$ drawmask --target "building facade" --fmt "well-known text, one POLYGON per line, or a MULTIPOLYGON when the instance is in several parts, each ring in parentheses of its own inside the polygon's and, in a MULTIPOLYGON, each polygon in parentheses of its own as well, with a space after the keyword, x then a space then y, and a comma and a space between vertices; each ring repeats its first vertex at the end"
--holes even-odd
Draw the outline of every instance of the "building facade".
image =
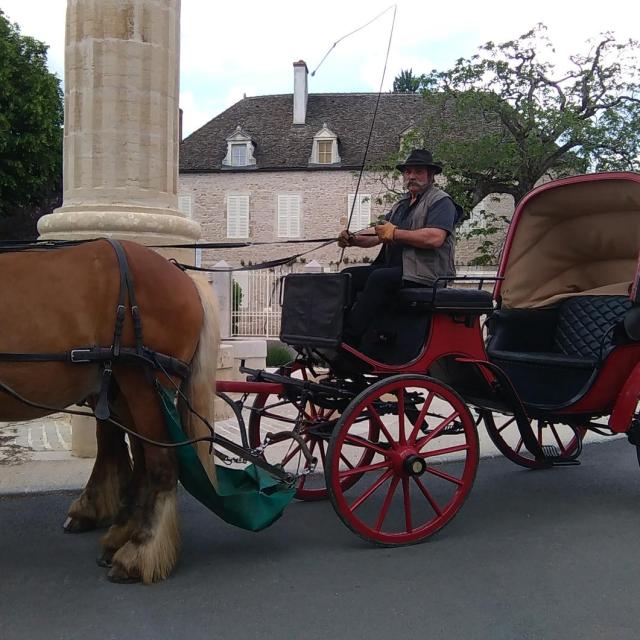
MULTIPOLYGON (((202 241, 278 242, 283 244, 259 245, 241 249, 204 251, 201 264, 209 266, 223 259, 231 265, 249 264, 304 252, 317 246, 318 242, 287 244, 283 242, 335 238, 349 223, 352 231, 364 229, 390 209, 389 185, 384 182, 382 169, 399 150, 404 136, 421 122, 428 107, 422 96, 413 94, 309 94, 307 88, 307 67, 303 61, 294 63, 294 94, 244 98, 185 139, 180 148, 179 206, 184 213, 202 226, 202 241), (361 172, 366 150, 366 171, 361 172)), ((315 260, 326 266, 336 265, 343 253, 334 243, 301 257, 300 262, 315 260)), ((377 249, 348 248, 344 253, 343 262, 368 262, 377 255, 377 249)), ((464 264, 474 256, 474 243, 458 242, 457 263, 464 264)), ((513 203, 492 200, 488 205, 497 213, 510 213, 513 203)))

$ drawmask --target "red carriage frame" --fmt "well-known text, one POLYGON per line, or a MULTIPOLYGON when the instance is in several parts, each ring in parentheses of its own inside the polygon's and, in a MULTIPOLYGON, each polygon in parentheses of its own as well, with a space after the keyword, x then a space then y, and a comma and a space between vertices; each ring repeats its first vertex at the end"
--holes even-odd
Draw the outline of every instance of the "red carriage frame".
MULTIPOLYGON (((308 350, 300 349, 301 356, 294 365, 275 374, 248 369, 248 381, 217 383, 217 391, 259 395, 251 420, 258 423, 250 440, 253 447, 258 446, 260 416, 277 417, 269 408, 270 398, 279 406, 291 399, 298 410, 298 420, 288 420, 287 428, 298 429, 324 465, 326 487, 307 491, 303 475, 297 497, 314 500, 329 495, 339 516, 354 533, 379 544, 392 545, 419 542, 448 523, 462 505, 471 488, 478 460, 477 426, 483 418, 493 441, 505 455, 520 465, 536 469, 577 462, 583 436, 588 429, 615 433, 628 433, 632 444, 640 444, 637 406, 640 395, 640 342, 631 340, 614 348, 599 365, 593 381, 575 402, 556 408, 535 407, 522 401, 506 373, 490 359, 480 319, 504 304, 505 280, 511 279, 519 232, 531 209, 558 194, 626 185, 630 194, 629 214, 640 218, 640 174, 618 172, 577 176, 550 182, 531 191, 516 207, 504 245, 492 296, 461 294, 439 302, 435 287, 430 301, 423 289, 416 297, 431 315, 430 328, 418 356, 401 365, 383 363, 342 342, 339 352, 358 365, 355 375, 336 372, 329 357, 328 374, 317 379, 308 350), (499 403, 493 398, 473 398, 462 388, 434 374, 436 363, 449 360, 483 381, 491 396, 498 389, 499 403), (454 486, 445 504, 439 504, 425 482, 434 476, 454 486), (388 532, 385 521, 398 497, 401 527, 388 532), (412 495, 417 493, 433 513, 418 523, 412 495), (367 522, 358 513, 379 493, 373 521, 367 522), (518 444, 509 444, 501 431, 511 424, 520 434, 518 444), (458 475, 446 471, 451 455, 463 458, 458 475), (350 498, 348 494, 362 478, 378 474, 376 478, 350 498), (457 438, 457 443, 425 452, 437 439, 457 438), (513 416, 498 427, 492 416, 497 405, 498 412, 513 416), (448 412, 431 414, 433 398, 449 407, 448 412), (569 439, 562 440, 558 433, 560 424, 569 426, 569 439), (340 395, 339 411, 326 400, 340 395), (361 386, 355 392, 346 379, 360 380, 361 386), (356 461, 345 452, 349 446, 358 452, 356 461), (543 433, 550 435, 554 446, 544 445, 543 433), (478 412, 476 421, 470 413, 469 404, 478 412), (606 424, 592 422, 608 415, 606 424), (368 432, 362 436, 362 424, 369 424, 368 432), (444 460, 440 466, 430 461, 439 457, 444 460), (534 419, 538 421, 537 433, 531 424, 534 419), (386 424, 393 419, 395 432, 386 424), (433 417, 435 426, 426 423, 433 417)), ((640 267, 637 243, 635 247, 635 276, 629 274, 631 300, 636 306, 640 267)), ((584 294, 580 291, 562 294, 566 297, 584 294)))

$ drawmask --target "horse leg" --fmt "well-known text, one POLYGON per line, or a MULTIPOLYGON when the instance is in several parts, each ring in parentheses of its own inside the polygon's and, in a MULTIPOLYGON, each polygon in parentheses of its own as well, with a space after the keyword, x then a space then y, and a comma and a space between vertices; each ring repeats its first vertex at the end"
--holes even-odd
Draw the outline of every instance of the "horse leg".
MULTIPOLYGON (((145 583, 152 583, 166 578, 177 562, 179 543, 179 532, 176 495, 177 487, 177 464, 173 450, 141 442, 143 471, 137 476, 139 461, 135 460, 137 483, 132 514, 125 523, 115 525, 107 532, 102 543, 105 554, 111 555, 111 568, 108 574, 109 579, 116 582, 141 581, 145 583)), ((119 386, 128 405, 135 430, 140 435, 157 441, 168 442, 168 435, 157 394, 142 371, 123 368, 116 374, 119 386)))
MULTIPOLYGON (((133 471, 131 479, 123 498, 120 508, 111 526, 101 540, 102 553, 97 562, 99 566, 111 568, 113 555, 128 541, 136 527, 141 520, 140 507, 137 503, 138 496, 142 493, 145 480, 145 473, 144 450, 139 439, 132 437, 129 442, 133 459, 133 471)), ((128 426, 133 424, 130 419, 127 423, 128 426)))
POLYGON ((97 421, 97 455, 90 478, 82 494, 70 506, 64 528, 66 533, 78 533, 110 525, 120 510, 124 495, 132 475, 131 462, 123 431, 108 421, 97 421))

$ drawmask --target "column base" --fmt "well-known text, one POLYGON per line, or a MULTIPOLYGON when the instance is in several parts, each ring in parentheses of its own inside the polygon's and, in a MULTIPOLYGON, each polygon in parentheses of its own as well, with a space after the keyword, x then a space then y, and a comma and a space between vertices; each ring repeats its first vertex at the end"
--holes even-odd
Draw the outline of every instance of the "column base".
POLYGON ((63 239, 68 240, 79 240, 105 237, 132 241, 147 245, 153 245, 162 255, 192 264, 195 260, 195 252, 191 249, 159 249, 156 245, 181 244, 193 244, 200 236, 200 227, 198 223, 185 218, 176 210, 159 209, 147 207, 133 207, 124 205, 98 206, 84 206, 62 207, 43 217, 38 221, 39 238, 45 240, 63 239))

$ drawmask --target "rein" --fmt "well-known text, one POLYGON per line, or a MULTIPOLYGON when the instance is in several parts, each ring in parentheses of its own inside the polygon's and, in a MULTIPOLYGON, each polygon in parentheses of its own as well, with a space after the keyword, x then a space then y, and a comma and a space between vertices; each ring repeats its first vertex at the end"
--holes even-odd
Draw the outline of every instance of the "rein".
MULTIPOLYGON (((251 265, 238 267, 217 267, 207 268, 181 263, 175 260, 169 260, 182 270, 189 270, 203 272, 222 272, 249 271, 273 268, 290 264, 298 258, 336 242, 335 237, 266 242, 268 241, 225 243, 217 243, 213 242, 205 243, 154 245, 149 245, 152 249, 227 249, 248 248, 256 246, 290 244, 307 244, 320 243, 310 249, 281 258, 265 261, 251 265)), ((109 238, 95 238, 69 241, 65 240, 30 240, 8 241, 0 244, 0 253, 8 253, 22 251, 43 251, 74 246, 101 239, 111 242, 109 238)))

